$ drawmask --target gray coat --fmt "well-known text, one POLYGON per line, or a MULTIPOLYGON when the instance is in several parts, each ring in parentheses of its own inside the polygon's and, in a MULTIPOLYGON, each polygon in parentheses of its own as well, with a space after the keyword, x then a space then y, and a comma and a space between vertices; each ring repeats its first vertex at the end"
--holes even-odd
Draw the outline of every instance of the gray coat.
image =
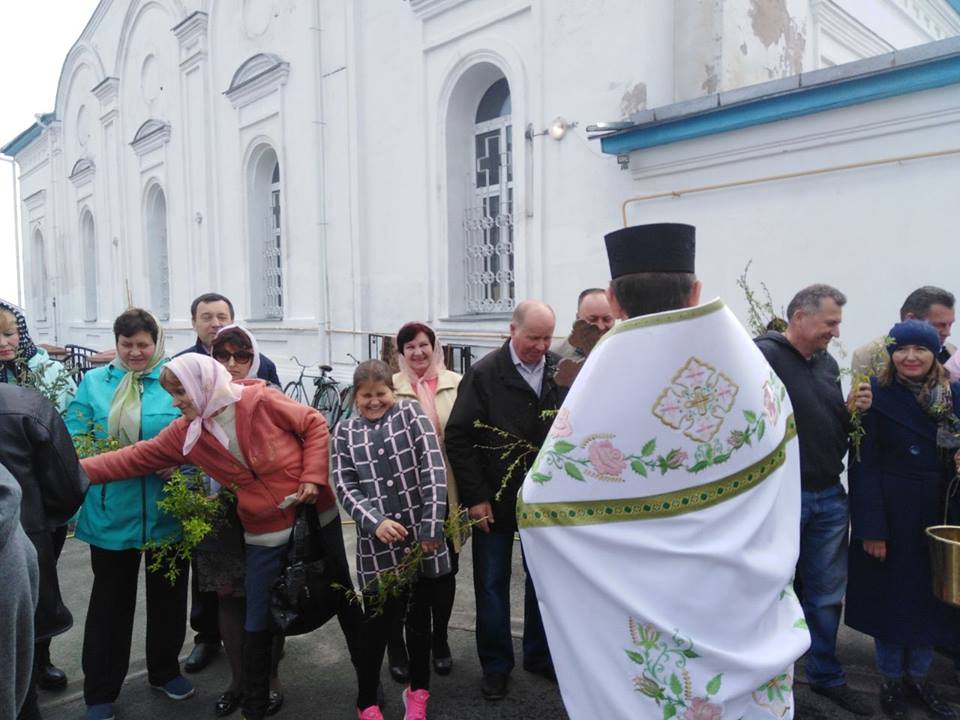
POLYGON ((3 590, 0 594, 0 669, 0 718, 12 718, 16 716, 28 690, 32 669, 34 645, 34 610, 38 599, 39 577, 36 551, 20 525, 20 506, 22 494, 20 486, 4 466, 0 464, 0 586, 3 590))

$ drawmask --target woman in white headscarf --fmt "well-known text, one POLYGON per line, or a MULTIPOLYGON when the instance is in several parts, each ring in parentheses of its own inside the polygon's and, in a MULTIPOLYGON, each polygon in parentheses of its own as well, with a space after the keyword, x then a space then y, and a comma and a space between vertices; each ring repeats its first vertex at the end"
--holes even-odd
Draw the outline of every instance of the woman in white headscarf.
MULTIPOLYGON (((157 509, 165 480, 154 471, 123 474, 124 480, 88 490, 76 530, 76 538, 89 543, 94 580, 85 624, 82 660, 87 720, 103 720, 111 716, 128 668, 142 549, 149 542, 180 538, 181 528, 176 518, 157 509)), ((72 435, 109 435, 125 446, 156 436, 180 415, 158 380, 166 361, 164 335, 155 318, 143 309, 128 309, 114 322, 117 356, 109 365, 88 371, 66 413, 66 424, 72 435)), ((173 585, 159 572, 146 571, 147 619, 147 666, 149 682, 173 699, 183 699, 193 694, 192 684, 181 675, 178 657, 185 637, 188 575, 185 562, 173 585)), ((146 566, 152 562, 152 553, 147 551, 146 566)))
MULTIPOLYGON (((245 608, 245 560, 243 530, 235 509, 231 507, 220 521, 213 534, 204 540, 195 553, 199 592, 216 592, 218 599, 218 624, 225 651, 231 667, 231 681, 229 687, 216 700, 214 711, 216 717, 225 717, 239 707, 242 697, 242 651, 245 608)), ((211 347, 211 354, 229 373, 233 381, 257 378, 262 359, 255 339, 248 330, 237 325, 229 325, 220 330, 211 347)), ((283 648, 283 636, 277 634, 272 641, 269 700, 265 715, 271 716, 280 710, 284 701, 278 670, 283 648)), ((216 479, 211 478, 211 491, 217 492, 220 486, 216 479)))
MULTIPOLYGON (((191 353, 174 358, 164 367, 160 380, 183 416, 155 438, 81 461, 93 486, 170 465, 191 464, 202 469, 236 494, 238 515, 243 530, 245 558, 245 612, 243 646, 243 713, 245 720, 261 720, 267 713, 272 636, 269 618, 270 590, 280 572, 296 514, 292 504, 315 503, 326 550, 347 587, 351 587, 337 505, 328 481, 328 434, 325 421, 319 412, 292 400, 258 380, 247 379, 233 382, 229 372, 212 357, 191 353)), ((356 653, 356 635, 347 625, 359 612, 345 601, 339 617, 353 657, 356 653)))

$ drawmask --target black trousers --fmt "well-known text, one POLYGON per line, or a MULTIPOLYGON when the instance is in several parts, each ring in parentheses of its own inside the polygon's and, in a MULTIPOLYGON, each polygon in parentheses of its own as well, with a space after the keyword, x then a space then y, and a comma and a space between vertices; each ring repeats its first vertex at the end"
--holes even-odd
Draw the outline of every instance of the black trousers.
POLYGON ((380 681, 380 671, 391 627, 400 621, 406 607, 405 629, 410 671, 410 686, 412 690, 429 689, 431 640, 431 630, 430 611, 436 597, 446 592, 453 581, 452 573, 438 578, 418 578, 406 597, 392 598, 386 602, 382 613, 375 615, 371 612, 367 596, 364 600, 365 606, 363 628, 360 641, 361 657, 358 669, 359 689, 357 707, 362 709, 376 704, 377 687, 380 681))
POLYGON ((198 585, 198 576, 195 561, 191 561, 191 596, 190 625, 195 633, 194 644, 207 643, 219 645, 221 641, 218 620, 218 597, 215 591, 200 592, 198 585))
MULTIPOLYGON (((87 705, 112 703, 117 699, 128 669, 137 596, 137 588, 142 554, 140 550, 112 551, 91 545, 91 561, 94 579, 84 631, 82 666, 84 674, 84 698, 87 705)), ((146 655, 148 678, 151 685, 162 686, 180 674, 178 657, 185 638, 188 579, 188 564, 183 561, 176 581, 172 584, 159 572, 146 572, 147 619, 146 624, 146 655)), ((152 561, 153 553, 147 551, 146 557, 147 566, 152 561)))

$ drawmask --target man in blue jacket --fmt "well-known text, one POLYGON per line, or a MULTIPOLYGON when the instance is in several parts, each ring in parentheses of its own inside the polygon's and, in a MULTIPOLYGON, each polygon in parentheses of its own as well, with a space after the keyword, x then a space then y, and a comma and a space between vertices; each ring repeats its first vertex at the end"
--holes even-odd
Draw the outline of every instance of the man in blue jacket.
MULTIPOLYGON (((226 297, 217 293, 205 293, 194 300, 191 305, 191 320, 197 336, 196 343, 176 355, 192 352, 209 355, 215 338, 221 329, 235 322, 234 304, 226 297)), ((257 377, 277 386, 281 386, 275 363, 261 353, 257 377)))

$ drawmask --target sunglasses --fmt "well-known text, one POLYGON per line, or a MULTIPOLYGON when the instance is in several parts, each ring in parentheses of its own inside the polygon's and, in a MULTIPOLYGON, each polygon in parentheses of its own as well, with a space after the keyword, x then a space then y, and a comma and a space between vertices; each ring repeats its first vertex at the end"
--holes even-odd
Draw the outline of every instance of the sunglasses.
POLYGON ((228 363, 232 357, 238 364, 244 364, 252 361, 254 355, 251 351, 243 350, 236 351, 232 353, 226 350, 218 350, 211 353, 214 359, 222 363, 228 363))

